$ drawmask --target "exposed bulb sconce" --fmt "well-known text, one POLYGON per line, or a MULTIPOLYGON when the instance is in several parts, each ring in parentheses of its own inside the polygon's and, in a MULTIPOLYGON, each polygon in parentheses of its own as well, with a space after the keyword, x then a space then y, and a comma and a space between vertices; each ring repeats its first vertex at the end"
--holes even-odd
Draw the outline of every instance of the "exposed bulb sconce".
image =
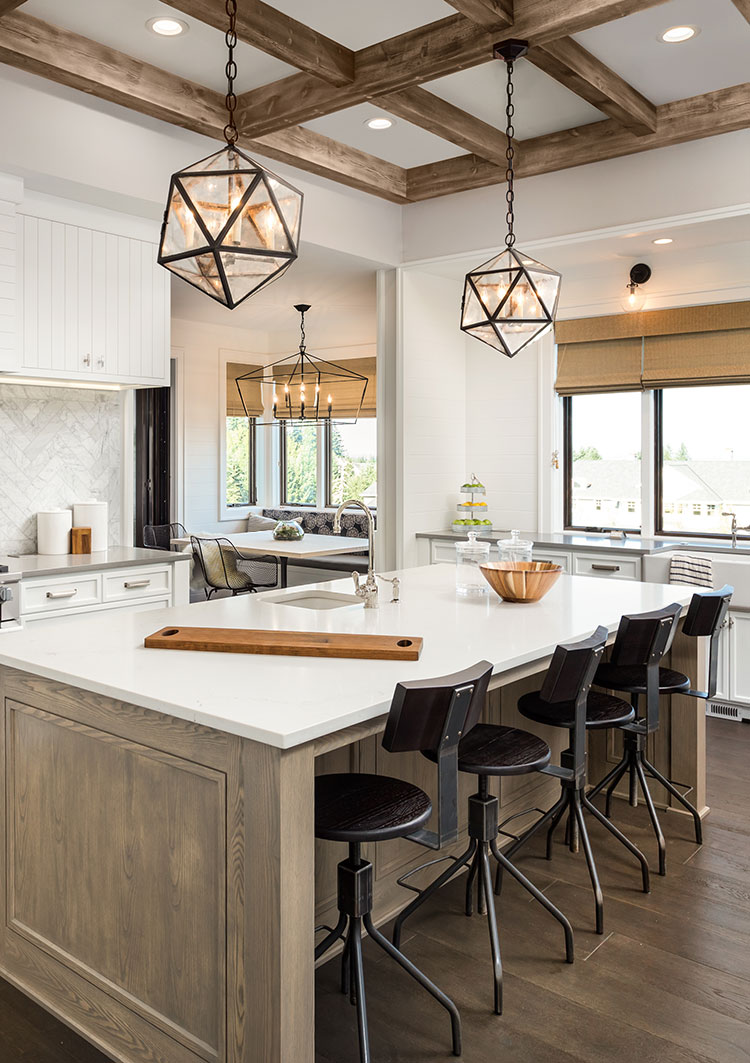
POLYGON ((621 300, 622 309, 628 312, 636 312, 641 310, 645 303, 646 295, 641 286, 648 282, 652 274, 651 268, 647 264, 639 263, 631 267, 629 275, 629 282, 626 286, 625 294, 621 300))

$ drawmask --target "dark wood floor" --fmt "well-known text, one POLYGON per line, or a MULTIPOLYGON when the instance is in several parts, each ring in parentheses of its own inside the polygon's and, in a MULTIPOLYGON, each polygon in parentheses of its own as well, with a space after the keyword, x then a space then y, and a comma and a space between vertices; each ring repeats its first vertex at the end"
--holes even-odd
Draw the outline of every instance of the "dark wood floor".
MULTIPOLYGON (((532 848, 518 864, 570 916, 576 936, 576 964, 564 964, 560 926, 511 881, 506 884, 499 906, 505 976, 505 1014, 498 1018, 491 1013, 491 987, 486 919, 461 915, 463 883, 448 888, 407 924, 403 949, 457 1001, 463 1017, 465 1063, 574 1063, 748 1063, 750 1059, 750 726, 709 719, 709 803, 712 809, 702 850, 693 843, 689 820, 665 813, 662 818, 668 841, 668 877, 653 877, 651 895, 639 891, 640 876, 632 860, 599 826, 590 827, 605 894, 605 935, 593 933, 593 903, 583 856, 567 853, 560 837, 550 864, 541 857, 541 846, 532 848)), ((375 1063, 429 1063, 450 1058, 448 1021, 443 1011, 368 941, 364 945, 372 1050, 375 1063)), ((0 1061, 9 1063, 106 1063, 105 1057, 0 980, 0 1061)), ((338 965, 335 961, 318 970, 317 1063, 354 1063, 358 1058, 354 1010, 338 992, 338 965)), ((642 806, 634 811, 618 801, 615 818, 654 861, 655 849, 642 806)))

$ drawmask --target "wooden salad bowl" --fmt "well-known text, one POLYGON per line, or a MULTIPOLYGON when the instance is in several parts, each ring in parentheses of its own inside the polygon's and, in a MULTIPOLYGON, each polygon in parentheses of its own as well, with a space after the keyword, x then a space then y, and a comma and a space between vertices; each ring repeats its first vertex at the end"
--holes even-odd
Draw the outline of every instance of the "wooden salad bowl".
POLYGON ((504 600, 510 602, 535 602, 541 600, 557 581, 562 571, 561 566, 549 562, 487 562, 479 566, 483 575, 494 591, 504 600))

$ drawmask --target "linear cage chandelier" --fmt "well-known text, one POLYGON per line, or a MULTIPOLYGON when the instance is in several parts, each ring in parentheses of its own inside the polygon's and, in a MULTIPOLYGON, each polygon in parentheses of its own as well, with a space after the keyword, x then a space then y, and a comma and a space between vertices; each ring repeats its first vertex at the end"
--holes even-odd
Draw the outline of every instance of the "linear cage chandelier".
POLYGON ((236 382, 245 415, 256 418, 256 424, 277 425, 354 424, 360 415, 369 383, 368 377, 342 365, 313 356, 306 350, 305 315, 311 308, 310 304, 297 304, 293 307, 300 315, 300 342, 296 356, 287 356, 275 362, 237 377, 236 382))
POLYGON ((303 194, 255 161, 237 147, 238 132, 234 117, 237 101, 233 85, 238 72, 233 52, 238 40, 235 27, 237 0, 227 0, 228 29, 225 38, 228 51, 226 105, 229 118, 223 132, 227 146, 172 175, 161 231, 158 262, 176 275, 231 309, 266 285, 280 277, 298 257, 303 194))
POLYGON ((466 275, 461 310, 461 329, 510 357, 549 331, 553 325, 558 303, 561 279, 560 274, 516 249, 514 227, 514 141, 513 62, 527 53, 527 41, 508 40, 495 45, 494 56, 505 60, 507 69, 506 110, 506 183, 506 220, 508 228, 505 240, 505 249, 466 275))

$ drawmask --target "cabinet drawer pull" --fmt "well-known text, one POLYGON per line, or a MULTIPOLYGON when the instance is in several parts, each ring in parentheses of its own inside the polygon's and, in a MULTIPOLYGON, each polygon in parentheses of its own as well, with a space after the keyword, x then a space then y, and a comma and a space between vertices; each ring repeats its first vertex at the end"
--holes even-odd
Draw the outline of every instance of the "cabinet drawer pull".
POLYGON ((78 592, 78 587, 68 591, 52 592, 46 592, 46 598, 54 600, 61 599, 66 599, 74 597, 78 592))
POLYGON ((616 572, 620 571, 620 565, 605 565, 592 563, 590 568, 594 571, 616 572))
POLYGON ((141 579, 143 580, 131 581, 125 581, 124 584, 125 589, 131 589, 147 587, 151 584, 151 579, 141 579))

